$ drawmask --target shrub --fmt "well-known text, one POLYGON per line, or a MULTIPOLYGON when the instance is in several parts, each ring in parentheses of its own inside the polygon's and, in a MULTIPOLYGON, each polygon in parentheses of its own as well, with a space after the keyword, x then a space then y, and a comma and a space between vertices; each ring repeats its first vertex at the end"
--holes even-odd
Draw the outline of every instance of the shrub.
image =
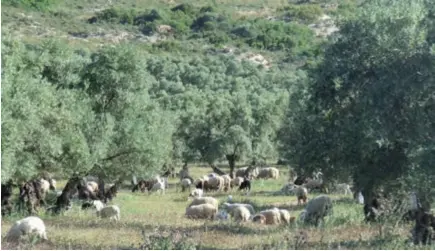
POLYGON ((313 4, 310 4, 306 5, 292 5, 284 7, 285 8, 282 9, 286 11, 285 16, 297 21, 306 22, 310 23, 315 21, 323 14, 323 10, 322 9, 319 5, 313 4))

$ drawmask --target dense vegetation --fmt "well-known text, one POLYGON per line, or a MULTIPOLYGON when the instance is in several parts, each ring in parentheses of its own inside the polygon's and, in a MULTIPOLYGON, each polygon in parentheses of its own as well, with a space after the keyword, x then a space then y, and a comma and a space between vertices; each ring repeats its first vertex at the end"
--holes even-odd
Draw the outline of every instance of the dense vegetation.
MULTIPOLYGON (((327 40, 316 37, 307 25, 326 11, 316 3, 288 4, 274 10, 275 19, 268 20, 264 17, 239 17, 219 6, 180 4, 146 8, 127 7, 123 5, 106 8, 75 24, 92 29, 99 25, 106 25, 148 36, 155 36, 160 25, 170 25, 174 31, 164 39, 145 45, 133 41, 97 48, 93 46, 73 48, 63 40, 17 38, 4 18, 12 17, 6 11, 25 7, 31 12, 67 20, 68 14, 58 10, 61 1, 2 1, 2 23, 9 27, 2 30, 2 183, 10 178, 29 178, 42 170, 68 175, 76 171, 101 175, 113 179, 135 174, 148 177, 165 164, 202 161, 209 164, 226 161, 232 169, 236 162, 269 161, 286 158, 299 173, 322 169, 327 180, 345 180, 349 177, 367 193, 389 182, 389 187, 395 191, 407 184, 426 193, 435 191, 432 181, 435 176, 435 111, 433 7, 428 0, 373 0, 356 7, 356 1, 340 1, 337 9, 327 12, 339 19, 339 31, 327 40), (240 54, 251 51, 263 53, 273 59, 270 68, 239 59, 240 54), (223 54, 218 52, 224 45, 236 48, 237 53, 223 54)), ((80 28, 68 33, 89 37, 92 32, 80 28)))

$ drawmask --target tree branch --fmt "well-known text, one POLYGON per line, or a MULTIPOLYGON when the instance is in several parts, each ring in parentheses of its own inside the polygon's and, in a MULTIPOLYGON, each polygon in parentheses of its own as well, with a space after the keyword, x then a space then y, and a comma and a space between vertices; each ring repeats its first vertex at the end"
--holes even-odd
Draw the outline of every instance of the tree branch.
POLYGON ((116 158, 121 156, 130 154, 138 151, 134 150, 136 149, 128 149, 130 150, 123 151, 108 157, 102 159, 99 161, 109 161, 116 158))

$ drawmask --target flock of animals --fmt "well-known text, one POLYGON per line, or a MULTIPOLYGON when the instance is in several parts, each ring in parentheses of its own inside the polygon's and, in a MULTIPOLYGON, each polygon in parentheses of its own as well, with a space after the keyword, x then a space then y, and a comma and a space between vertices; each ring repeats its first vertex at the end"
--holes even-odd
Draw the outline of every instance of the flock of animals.
MULTIPOLYGON (((219 209, 219 200, 205 194, 215 191, 231 192, 235 189, 246 192, 249 196, 252 179, 278 179, 280 175, 279 169, 272 167, 259 168, 252 165, 248 167, 237 169, 233 178, 216 167, 212 166, 214 172, 196 179, 192 178, 186 164, 178 174, 180 182, 176 185, 178 191, 180 187, 182 192, 189 191, 190 204, 186 207, 185 218, 192 219, 227 220, 231 218, 235 222, 251 222, 270 225, 279 224, 290 224, 296 221, 317 226, 323 221, 326 216, 333 214, 333 201, 327 194, 320 195, 308 201, 308 193, 316 189, 324 193, 328 192, 323 183, 321 173, 316 173, 309 177, 298 176, 295 180, 284 185, 276 194, 292 194, 296 196, 298 205, 306 205, 298 218, 292 215, 288 210, 275 207, 257 212, 252 205, 244 203, 232 203, 232 196, 228 195, 228 201, 223 203, 219 209)), ((86 177, 72 176, 61 192, 57 192, 57 198, 54 206, 46 207, 47 211, 56 214, 71 208, 73 199, 84 200, 81 207, 82 210, 95 209, 97 217, 112 219, 116 221, 120 220, 120 208, 116 205, 107 205, 116 195, 121 182, 105 185, 103 180, 93 177, 86 177)), ((46 176, 42 178, 30 180, 19 185, 18 210, 25 210, 30 215, 38 214, 38 207, 46 205, 45 198, 49 190, 56 190, 56 180, 46 176)), ((435 230, 435 217, 430 211, 422 208, 414 194, 411 201, 411 206, 402 219, 415 221, 415 226, 412 231, 414 244, 429 244, 431 239, 430 227, 435 230)), ((35 216, 29 216, 16 222, 7 233, 6 242, 18 242, 23 235, 36 234, 43 240, 47 240, 45 223, 39 218, 35 216)), ((168 177, 176 175, 173 169, 151 179, 140 179, 138 182, 135 176, 132 182, 132 192, 138 191, 151 193, 158 192, 164 194, 168 186, 168 177)), ((366 222, 375 221, 385 215, 380 196, 364 203, 359 192, 359 202, 364 204, 364 216, 366 222)), ((11 180, 1 186, 2 215, 10 214, 13 208, 11 199, 13 187, 17 186, 11 180)), ((335 188, 345 194, 352 193, 350 184, 337 184, 335 188)))

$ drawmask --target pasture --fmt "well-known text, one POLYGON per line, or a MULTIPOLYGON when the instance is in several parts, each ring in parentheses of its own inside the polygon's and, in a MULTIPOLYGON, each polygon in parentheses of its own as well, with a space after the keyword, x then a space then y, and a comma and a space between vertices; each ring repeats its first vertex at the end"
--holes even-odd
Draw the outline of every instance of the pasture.
MULTIPOLYGON (((14 249, 18 248, 29 249, 407 249, 413 247, 405 243, 410 235, 411 224, 390 222, 380 225, 363 223, 362 205, 358 204, 349 196, 330 194, 334 201, 334 214, 326 218, 326 222, 318 228, 303 226, 297 222, 291 225, 267 226, 250 223, 238 224, 230 220, 222 221, 188 220, 184 216, 185 209, 188 204, 188 191, 183 193, 176 187, 177 179, 169 179, 169 187, 164 194, 132 193, 126 186, 110 204, 120 205, 121 213, 121 221, 117 223, 104 219, 96 219, 94 210, 81 211, 80 207, 81 203, 76 201, 72 209, 60 216, 47 215, 41 210, 39 214, 46 224, 49 243, 32 242, 16 247, 2 245, 2 249, 14 249), (301 231, 306 232, 306 244, 301 239, 301 231)), ((280 180, 254 180, 251 192, 248 196, 238 191, 207 193, 209 195, 219 199, 220 203, 225 202, 229 194, 233 195, 233 201, 251 203, 257 211, 273 207, 289 209, 293 216, 298 216, 304 206, 297 206, 296 196, 274 196, 272 193, 280 189, 288 177, 285 169, 281 168, 280 180)), ((10 217, 2 218, 2 236, 3 238, 13 222, 23 216, 14 214, 10 217)), ((210 172, 209 168, 195 167, 190 170, 196 177, 210 172)), ((58 190, 65 185, 65 181, 58 181, 58 190)), ((310 200, 318 194, 309 194, 310 200)))

